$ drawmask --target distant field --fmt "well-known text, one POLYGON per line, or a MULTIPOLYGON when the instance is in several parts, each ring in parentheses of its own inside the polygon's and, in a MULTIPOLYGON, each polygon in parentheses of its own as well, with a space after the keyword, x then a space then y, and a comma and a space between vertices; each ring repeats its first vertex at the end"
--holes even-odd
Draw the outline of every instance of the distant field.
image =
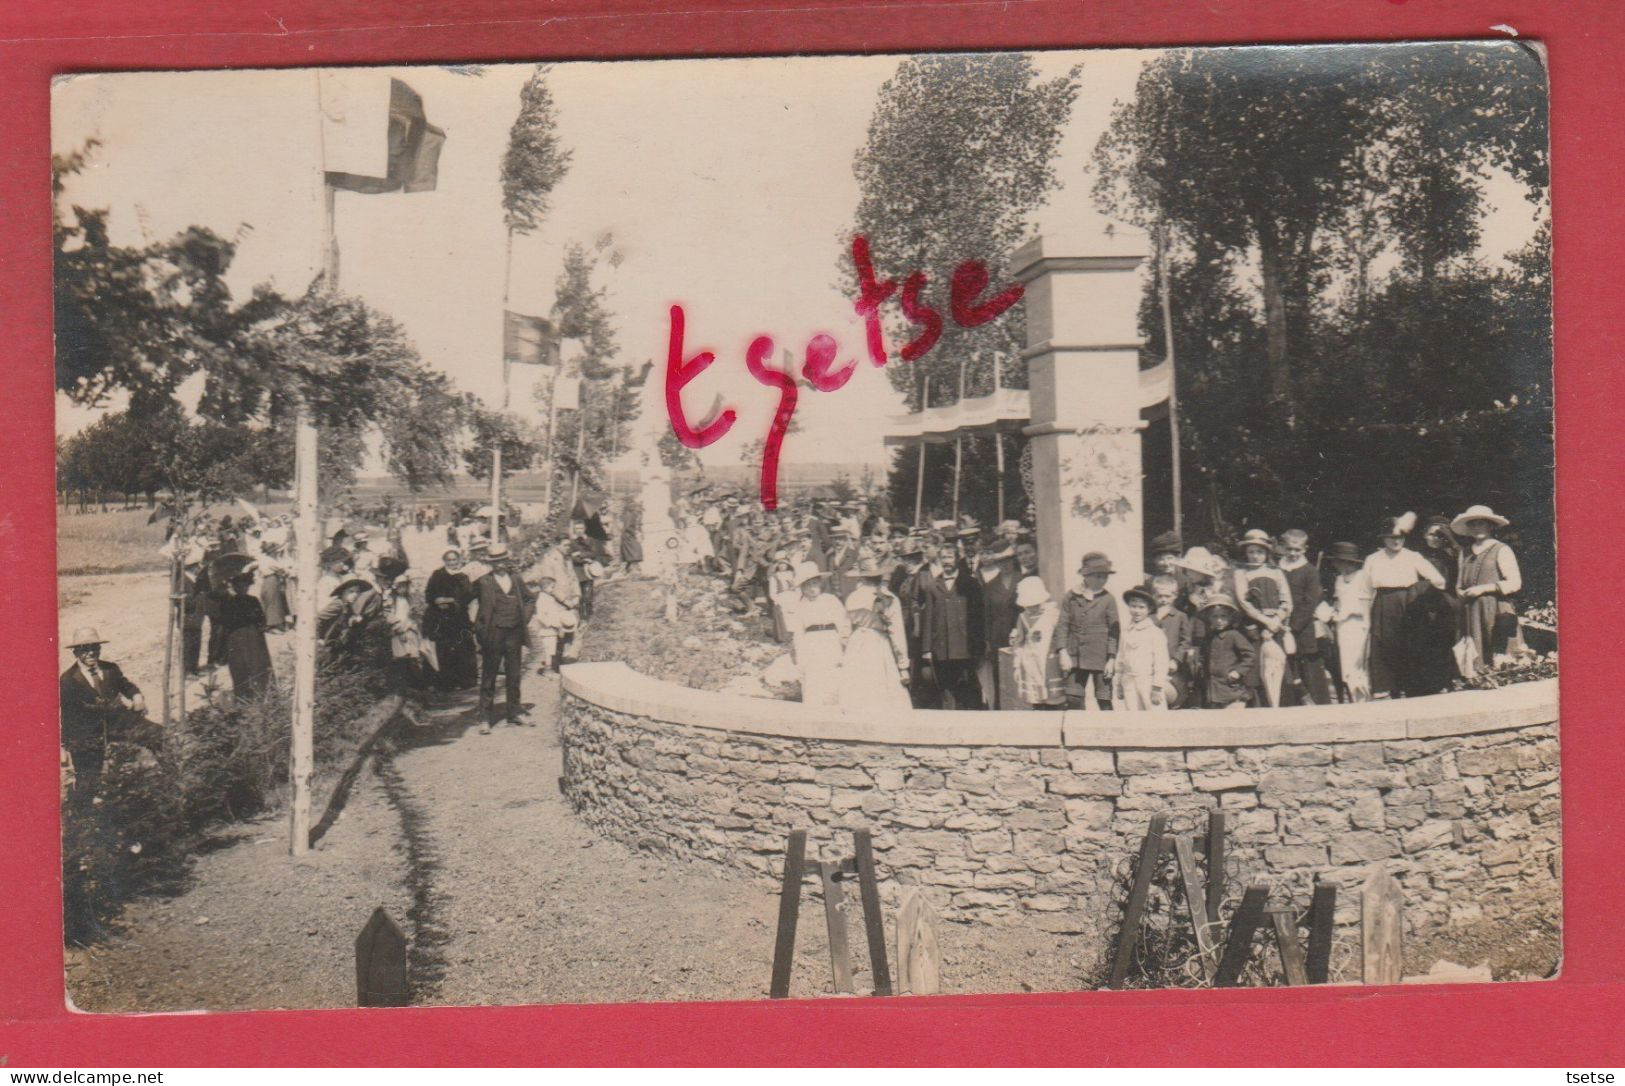
MULTIPOLYGON (((137 572, 167 569, 167 562, 159 552, 165 537, 165 523, 147 523, 151 513, 146 509, 79 513, 62 511, 59 506, 57 516, 57 563, 59 575, 137 572)), ((211 517, 241 513, 235 506, 223 506, 209 511, 211 517)), ((274 505, 265 507, 269 512, 279 512, 287 506, 274 505)))

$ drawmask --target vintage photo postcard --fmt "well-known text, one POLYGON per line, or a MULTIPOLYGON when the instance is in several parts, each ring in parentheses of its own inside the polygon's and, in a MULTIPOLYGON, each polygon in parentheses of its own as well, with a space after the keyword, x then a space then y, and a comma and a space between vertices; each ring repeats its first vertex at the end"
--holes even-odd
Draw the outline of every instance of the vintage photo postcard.
POLYGON ((1507 41, 74 74, 53 87, 61 767, 67 997, 84 1012, 702 1000, 1544 979, 1561 968, 1561 875, 1546 72, 1539 47, 1507 41))

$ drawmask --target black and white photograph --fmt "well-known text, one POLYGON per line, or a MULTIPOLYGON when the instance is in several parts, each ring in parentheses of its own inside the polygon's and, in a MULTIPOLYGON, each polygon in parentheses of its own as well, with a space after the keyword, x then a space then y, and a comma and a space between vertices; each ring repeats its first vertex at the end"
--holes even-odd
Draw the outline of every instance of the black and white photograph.
POLYGON ((1563 967, 1546 56, 1537 43, 1502 40, 86 73, 59 75, 51 91, 64 967, 70 1005, 91 1013, 730 1000, 1549 980, 1563 967))

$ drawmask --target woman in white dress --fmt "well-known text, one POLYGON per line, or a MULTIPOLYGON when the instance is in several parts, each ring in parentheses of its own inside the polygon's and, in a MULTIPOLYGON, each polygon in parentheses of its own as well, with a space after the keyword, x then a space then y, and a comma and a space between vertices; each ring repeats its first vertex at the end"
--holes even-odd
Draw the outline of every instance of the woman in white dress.
POLYGON ((903 680, 889 635, 887 619, 877 609, 860 608, 849 613, 853 632, 846 645, 840 673, 839 700, 843 709, 901 711, 913 709, 903 680))
POLYGON ((1017 584, 1015 602, 1021 610, 1010 638, 1013 660, 1013 671, 1018 697, 1034 708, 1061 707, 1065 701, 1062 677, 1054 653, 1053 636, 1059 617, 1059 609, 1038 577, 1026 577, 1017 584))
POLYGON ((793 655, 801 677, 801 700, 804 704, 835 705, 840 701, 841 667, 845 645, 852 632, 852 625, 842 601, 824 591, 823 578, 827 575, 810 562, 803 562, 796 569, 797 590, 778 597, 791 639, 793 655))

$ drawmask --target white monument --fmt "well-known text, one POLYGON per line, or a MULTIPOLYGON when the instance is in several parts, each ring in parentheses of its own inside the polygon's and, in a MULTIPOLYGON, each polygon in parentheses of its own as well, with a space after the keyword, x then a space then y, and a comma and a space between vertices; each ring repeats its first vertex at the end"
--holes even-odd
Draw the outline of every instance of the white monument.
POLYGON ((1142 483, 1138 315, 1143 289, 1139 269, 1150 247, 1144 233, 1119 229, 1083 235, 1044 236, 1028 242, 1012 256, 1012 273, 1026 284, 1027 346, 1021 355, 1028 365, 1032 462, 1041 578, 1057 599, 1077 581, 1082 555, 1097 550, 1109 556, 1115 571, 1109 586, 1116 592, 1143 580, 1142 483))

